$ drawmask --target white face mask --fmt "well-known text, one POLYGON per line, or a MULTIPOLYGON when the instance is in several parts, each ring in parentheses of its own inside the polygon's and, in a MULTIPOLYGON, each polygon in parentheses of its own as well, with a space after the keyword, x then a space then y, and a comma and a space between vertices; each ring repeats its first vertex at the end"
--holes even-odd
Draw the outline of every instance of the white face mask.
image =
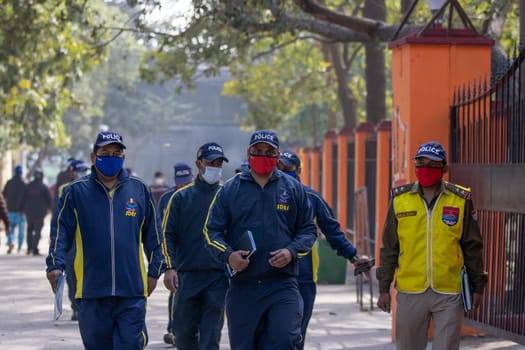
POLYGON ((202 175, 203 179, 209 184, 214 184, 220 181, 222 176, 222 168, 205 166, 205 171, 202 175))

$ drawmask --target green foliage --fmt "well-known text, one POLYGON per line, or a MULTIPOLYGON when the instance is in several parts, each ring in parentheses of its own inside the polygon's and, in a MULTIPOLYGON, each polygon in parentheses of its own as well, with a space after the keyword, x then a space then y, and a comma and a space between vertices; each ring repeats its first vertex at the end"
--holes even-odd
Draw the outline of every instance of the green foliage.
POLYGON ((139 78, 139 65, 145 49, 130 32, 120 32, 116 30, 106 31, 102 29, 109 26, 116 27, 129 21, 129 15, 125 13, 117 6, 102 2, 90 2, 97 14, 96 19, 101 24, 97 27, 98 36, 103 34, 104 38, 112 38, 106 49, 106 55, 88 72, 72 85, 73 102, 63 115, 63 119, 67 134, 72 138, 67 157, 74 156, 86 158, 94 135, 105 125, 114 128, 125 125, 138 130, 145 127, 148 111, 137 108, 142 98, 135 95, 135 86, 139 78), (142 111, 141 118, 132 118, 140 113, 142 111))
POLYGON ((0 122, 0 150, 8 149, 19 143, 24 143, 33 147, 39 147, 51 142, 58 146, 66 146, 67 138, 61 119, 63 111, 70 103, 71 94, 69 88, 70 84, 80 77, 84 71, 96 62, 96 53, 81 36, 85 33, 87 14, 82 6, 83 1, 40 1, 0 0, 0 107, 3 116, 0 122))
MULTIPOLYGON (((328 77, 333 77, 333 71, 330 71, 330 63, 325 61, 323 56, 315 42, 293 40, 289 37, 284 37, 278 44, 290 43, 273 55, 265 57, 250 65, 232 64, 230 73, 235 79, 224 84, 224 94, 240 96, 248 105, 248 115, 243 121, 244 127, 280 129, 287 120, 294 118, 299 111, 312 104, 326 104, 335 105, 337 97, 333 89, 327 85, 328 77)), ((264 45, 258 45, 260 50, 264 45)), ((268 44, 272 41, 266 40, 268 44)))

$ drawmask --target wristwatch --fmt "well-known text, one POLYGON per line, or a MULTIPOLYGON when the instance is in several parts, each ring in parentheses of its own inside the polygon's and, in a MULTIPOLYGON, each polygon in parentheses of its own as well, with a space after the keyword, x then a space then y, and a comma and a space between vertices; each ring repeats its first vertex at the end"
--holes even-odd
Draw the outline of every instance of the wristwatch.
POLYGON ((352 258, 349 259, 352 264, 354 264, 358 261, 359 257, 356 253, 352 258))

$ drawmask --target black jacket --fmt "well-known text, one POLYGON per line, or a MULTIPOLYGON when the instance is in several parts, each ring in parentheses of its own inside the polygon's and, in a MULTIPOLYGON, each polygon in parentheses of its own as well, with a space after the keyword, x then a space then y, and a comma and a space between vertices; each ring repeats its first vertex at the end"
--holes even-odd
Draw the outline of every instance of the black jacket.
POLYGON ((22 199, 25 189, 27 185, 22 178, 21 175, 15 175, 9 180, 7 182, 4 188, 3 193, 5 199, 7 203, 7 207, 9 212, 22 212, 22 199))
POLYGON ((46 215, 52 204, 51 199, 51 195, 49 190, 47 186, 40 180, 34 180, 29 183, 25 189, 22 199, 22 211, 26 214, 28 221, 35 220, 42 220, 46 215))

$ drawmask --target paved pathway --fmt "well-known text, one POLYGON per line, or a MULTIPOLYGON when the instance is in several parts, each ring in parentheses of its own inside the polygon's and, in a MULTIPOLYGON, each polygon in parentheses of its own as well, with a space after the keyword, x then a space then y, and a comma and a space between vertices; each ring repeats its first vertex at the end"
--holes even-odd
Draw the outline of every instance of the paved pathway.
MULTIPOLYGON (((70 320, 71 312, 67 302, 61 320, 52 321, 53 307, 53 296, 45 276, 45 264, 43 256, 36 257, 23 254, 6 255, 5 237, 2 237, 0 249, 0 350, 41 350, 48 349, 73 350, 82 349, 77 323, 70 320)), ((355 280, 350 276, 346 285, 318 285, 318 294, 305 349, 328 350, 342 349, 363 350, 395 350, 390 338, 391 316, 376 309, 372 311, 361 311, 355 297, 355 280)), ((170 349, 162 342, 167 320, 167 304, 168 292, 160 281, 148 304, 147 324, 150 340, 148 349, 170 349)), ((502 339, 489 336, 473 337, 463 338, 461 348, 488 350, 492 349, 525 350, 524 346, 502 339)), ((47 251, 48 236, 46 231, 39 248, 43 252, 47 251)), ((225 327, 220 349, 229 349, 225 327)))

